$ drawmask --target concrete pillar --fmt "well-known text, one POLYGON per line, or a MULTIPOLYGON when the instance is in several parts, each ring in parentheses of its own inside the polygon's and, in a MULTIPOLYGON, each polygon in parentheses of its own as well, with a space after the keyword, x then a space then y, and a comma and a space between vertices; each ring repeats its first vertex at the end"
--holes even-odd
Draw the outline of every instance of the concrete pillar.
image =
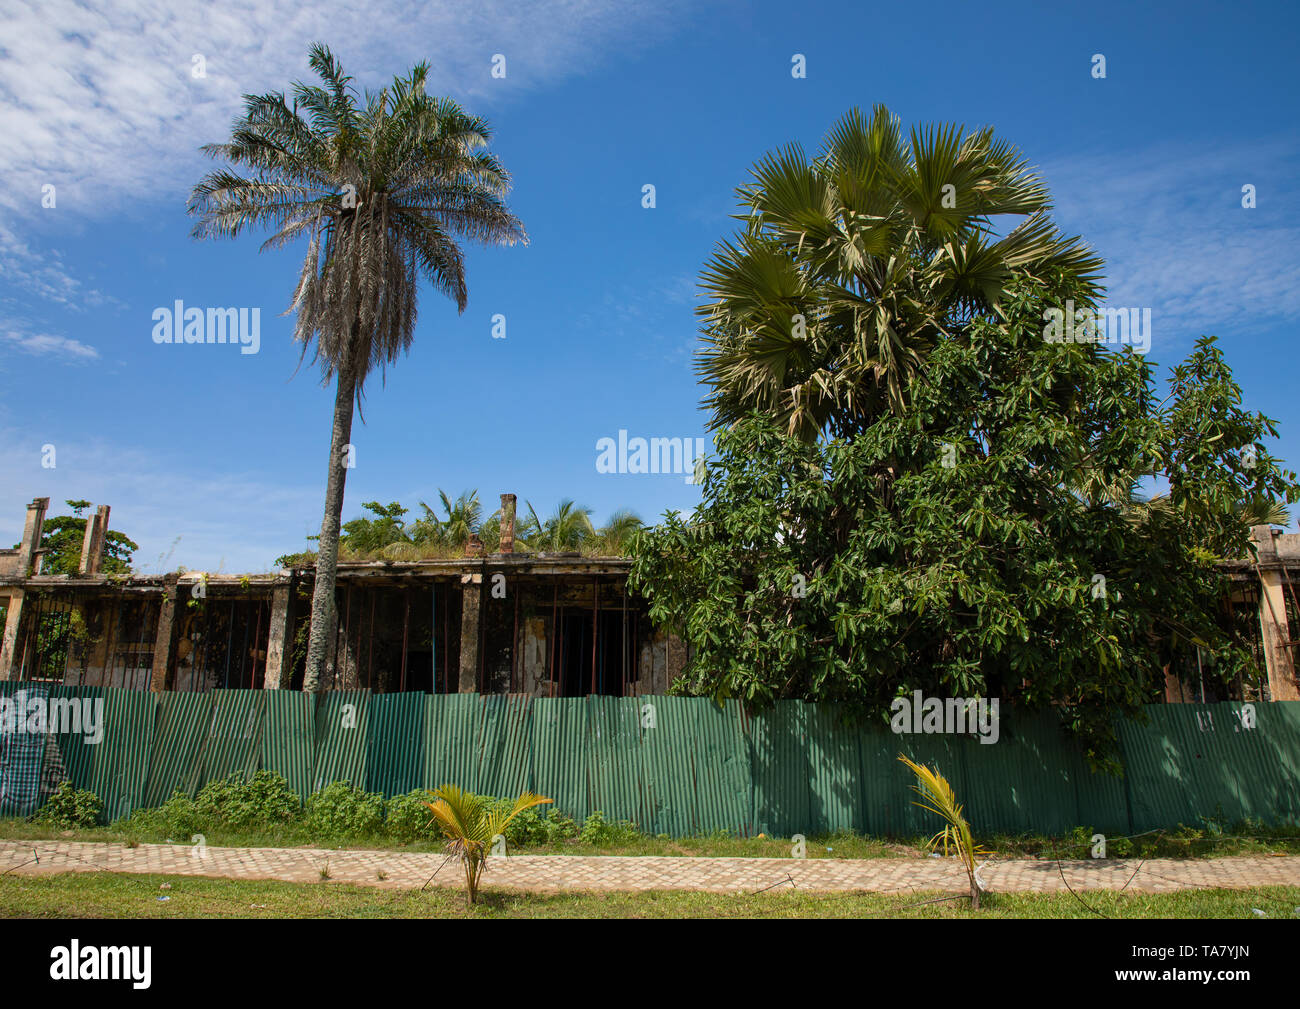
POLYGON ((267 653, 263 689, 279 689, 288 688, 291 671, 293 625, 290 611, 294 590, 292 584, 274 587, 272 595, 272 605, 267 645, 267 653))
POLYGON ((482 573, 461 575, 463 599, 460 647, 458 693, 473 693, 478 691, 479 671, 479 645, 480 609, 483 580, 482 573))
POLYGON ((513 494, 501 494, 501 501, 500 544, 499 551, 504 554, 513 553, 515 533, 516 511, 517 497, 513 494))
POLYGON ((1260 580, 1260 617, 1263 644, 1271 701, 1300 701, 1300 689, 1297 685, 1293 657, 1289 643, 1291 638, 1287 613, 1281 564, 1278 558, 1272 530, 1268 525, 1252 526, 1252 537, 1255 541, 1257 556, 1257 570, 1260 580))
POLYGON ((28 506, 23 536, 20 544, 17 569, 19 577, 25 578, 32 574, 33 564, 39 557, 38 551, 42 534, 44 517, 49 505, 49 498, 36 498, 28 506))
POLYGON ((161 602, 154 646, 151 681, 151 691, 156 693, 165 692, 167 685, 166 681, 170 666, 175 636, 175 614, 177 598, 176 576, 172 575, 167 580, 161 602))
POLYGON ((102 569, 102 559, 108 525, 110 506, 100 504, 92 516, 88 517, 78 570, 80 575, 91 576, 99 574, 102 569))
POLYGON ((0 638, 0 680, 16 680, 20 671, 20 657, 16 653, 19 642, 18 635, 21 624, 25 592, 21 589, 13 588, 10 592, 2 640, 0 638))

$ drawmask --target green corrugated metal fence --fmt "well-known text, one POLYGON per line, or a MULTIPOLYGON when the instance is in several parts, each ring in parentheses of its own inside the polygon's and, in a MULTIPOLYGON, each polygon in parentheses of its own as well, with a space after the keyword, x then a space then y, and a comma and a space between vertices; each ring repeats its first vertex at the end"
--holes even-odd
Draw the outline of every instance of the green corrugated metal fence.
POLYGON ((161 803, 177 789, 192 795, 207 782, 264 768, 282 774, 301 798, 333 781, 345 780, 387 797, 451 782, 481 794, 513 795, 525 788, 555 799, 554 808, 578 819, 598 809, 608 818, 632 820, 648 833, 822 834, 845 829, 881 836, 913 836, 935 830, 932 816, 914 806, 910 773, 896 760, 900 751, 948 776, 977 831, 1061 834, 1081 825, 1114 835, 1216 820, 1300 825, 1300 701, 1255 705, 1255 725, 1241 721, 1241 704, 1150 706, 1146 723, 1120 723, 1119 738, 1126 774, 1122 779, 1093 774, 1049 714, 1003 717, 998 741, 990 746, 968 736, 911 735, 845 725, 834 707, 790 700, 750 714, 736 704, 675 697, 532 699, 522 695, 372 695, 365 690, 313 696, 279 691, 228 690, 157 695, 113 689, 0 683, 0 698, 27 687, 29 695, 103 702, 102 742, 67 733, 0 737, 0 814, 25 815, 65 777, 101 796, 107 819, 161 803))

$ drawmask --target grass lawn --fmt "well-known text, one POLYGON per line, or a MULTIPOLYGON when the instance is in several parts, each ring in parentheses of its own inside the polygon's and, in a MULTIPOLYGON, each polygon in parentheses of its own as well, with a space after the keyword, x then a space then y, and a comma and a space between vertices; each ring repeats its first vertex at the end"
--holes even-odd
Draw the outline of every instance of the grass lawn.
MULTIPOLYGON (((1112 838, 1107 855, 1122 858, 1177 858, 1280 853, 1300 855, 1300 828, 1255 828, 1238 833, 1195 830, 1153 832, 1126 843, 1112 838)), ((618 855, 737 857, 790 857, 790 839, 734 837, 716 834, 681 838, 639 835, 605 843, 587 843, 577 839, 511 848, 517 854, 618 855)), ((444 849, 439 839, 401 844, 381 834, 357 837, 316 837, 297 824, 276 829, 237 832, 214 829, 204 831, 208 845, 228 847, 312 847, 430 852, 444 849)), ((15 818, 0 818, 0 840, 65 840, 125 843, 189 843, 189 836, 170 837, 120 821, 108 826, 64 830, 15 818)), ((924 854, 922 838, 892 840, 842 833, 807 837, 805 857, 846 859, 914 857, 924 854)), ((1087 858, 1090 850, 1090 830, 1074 838, 1052 838, 1036 835, 978 837, 987 849, 1004 858, 1087 858)))
MULTIPOLYGON (((523 893, 487 886, 474 909, 466 909, 462 891, 447 889, 412 890, 380 889, 330 882, 304 884, 269 881, 243 881, 156 875, 67 873, 47 876, 0 876, 0 917, 73 918, 820 918, 1096 918, 1071 894, 987 894, 982 911, 972 913, 964 899, 906 907, 942 895, 934 893, 888 894, 818 894, 788 890, 751 895, 677 891, 544 894, 523 893)), ((1089 890, 1080 897, 1104 916, 1115 918, 1256 918, 1253 908, 1263 909, 1270 918, 1293 917, 1300 906, 1300 887, 1262 887, 1245 890, 1186 890, 1171 895, 1089 890)))

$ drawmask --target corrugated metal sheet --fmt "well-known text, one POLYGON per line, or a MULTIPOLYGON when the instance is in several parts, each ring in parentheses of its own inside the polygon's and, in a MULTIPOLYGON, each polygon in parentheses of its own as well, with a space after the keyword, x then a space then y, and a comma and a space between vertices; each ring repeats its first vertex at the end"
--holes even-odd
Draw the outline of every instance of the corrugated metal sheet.
POLYGON ((95 747, 98 751, 92 776, 92 789, 103 802, 102 817, 106 823, 128 816, 134 809, 145 808, 144 797, 149 768, 149 757, 153 746, 158 694, 108 688, 105 692, 105 730, 102 742, 95 747))
MULTIPOLYGON (((1050 713, 1031 716, 1004 712, 997 744, 938 734, 891 734, 886 727, 846 728, 831 707, 787 701, 746 718, 732 702, 720 710, 707 700, 673 697, 530 699, 516 695, 370 695, 366 690, 312 696, 272 691, 151 694, 114 689, 35 685, 55 697, 104 701, 104 739, 96 745, 77 733, 0 740, 1 809, 11 814, 30 807, 64 777, 101 795, 107 821, 165 800, 177 786, 191 793, 204 781, 260 766, 282 773, 301 796, 338 779, 391 795, 450 782, 483 794, 512 795, 528 787, 555 799, 555 807, 579 819, 598 808, 612 819, 631 819, 648 832, 676 835, 719 830, 814 835, 848 827, 876 835, 927 835, 939 828, 934 816, 913 806, 912 774, 895 759, 900 751, 948 776, 977 830, 1063 833, 1082 824, 1112 835, 1201 822, 1205 818, 1300 824, 1300 702, 1256 704, 1254 728, 1242 724, 1239 704, 1150 706, 1148 724, 1120 723, 1119 732, 1128 773, 1122 780, 1091 774, 1050 713)), ((0 683, 7 696, 32 684, 0 683)))
POLYGON ((654 695, 642 695, 636 698, 640 729, 642 810, 639 820, 646 832, 683 836, 694 830, 695 800, 694 750, 688 743, 694 735, 698 703, 695 699, 654 695))
POLYGON ((522 694, 481 695, 475 751, 477 764, 477 783, 479 792, 488 795, 512 798, 531 787, 532 775, 530 715, 532 698, 522 694))
MULTIPOLYGON (((55 746, 46 748, 46 765, 43 775, 43 788, 48 794, 61 780, 70 780, 76 788, 85 789, 91 787, 95 760, 102 744, 90 742, 85 732, 55 735, 55 746)), ((94 716, 99 730, 104 730, 105 709, 104 688, 99 686, 68 686, 58 685, 51 689, 50 696, 59 699, 79 699, 83 705, 98 705, 98 715, 94 716)))
POLYGON ((178 788, 192 797, 197 789, 203 751, 207 743, 212 719, 213 699, 209 693, 188 691, 159 694, 157 724, 144 797, 146 808, 162 805, 178 788))
POLYGON ((778 701, 769 709, 754 713, 749 719, 748 728, 752 754, 753 807, 752 820, 755 833, 762 832, 771 836, 788 837, 796 833, 808 834, 813 819, 805 708, 802 701, 778 701))
POLYGON ((1160 705, 1148 707, 1149 725, 1120 724, 1120 732, 1126 763, 1126 782, 1133 830, 1140 831, 1179 824, 1199 825, 1201 817, 1216 817, 1228 822, 1246 819, 1300 823, 1300 734, 1295 731, 1300 702, 1254 704, 1255 727, 1245 727, 1240 717, 1241 703, 1228 702, 1206 705, 1160 705))
POLYGON ((585 699, 588 711, 586 740, 587 792, 590 809, 601 811, 607 820, 624 820, 641 823, 643 805, 641 771, 641 735, 638 698, 633 697, 592 696, 585 699))
POLYGON ((315 720, 316 696, 295 691, 272 690, 265 692, 265 711, 260 764, 261 768, 281 775, 304 802, 313 790, 313 776, 315 757, 315 720))
POLYGON ((847 727, 834 707, 822 705, 804 705, 804 722, 807 735, 809 781, 809 828, 818 833, 854 830, 861 831, 865 826, 863 793, 860 786, 861 770, 860 735, 858 729, 847 727))
POLYGON ((751 832, 751 804, 748 793, 751 763, 750 744, 745 732, 740 704, 728 700, 721 710, 710 702, 696 705, 697 716, 693 744, 693 762, 696 802, 694 813, 695 830, 703 834, 722 830, 741 835, 751 832))
POLYGON ((426 756, 424 787, 432 789, 445 784, 454 784, 468 791, 479 793, 479 769, 476 753, 478 733, 479 699, 477 694, 442 694, 426 696, 426 756))
POLYGON ((354 787, 364 788, 366 777, 368 715, 370 691, 363 689, 352 691, 334 691, 321 694, 317 703, 315 732, 317 744, 313 774, 313 791, 318 791, 333 782, 350 782, 354 787))
POLYGON ((258 768, 260 763, 262 728, 266 694, 263 690, 241 689, 218 689, 211 691, 215 703, 208 742, 204 749, 199 787, 211 781, 225 780, 235 774, 246 781, 258 768))
POLYGON ((553 808, 580 820, 590 811, 587 782, 588 749, 585 744, 589 714, 585 699, 543 698, 534 700, 531 705, 530 722, 533 771, 533 791, 554 799, 553 808))
POLYGON ((414 693, 372 695, 369 704, 369 724, 365 787, 367 791, 381 793, 387 798, 407 793, 422 786, 425 766, 426 726, 426 710, 425 695, 414 693))

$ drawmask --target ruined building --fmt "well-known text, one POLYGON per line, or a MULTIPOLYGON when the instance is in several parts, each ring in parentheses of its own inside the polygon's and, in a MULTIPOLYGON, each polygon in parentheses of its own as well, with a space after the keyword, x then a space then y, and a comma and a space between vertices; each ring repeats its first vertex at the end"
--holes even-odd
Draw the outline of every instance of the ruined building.
MULTIPOLYGON (((539 697, 664 694, 690 658, 681 638, 651 624, 644 605, 627 591, 626 558, 514 552, 515 495, 502 495, 501 552, 486 554, 473 538, 463 557, 447 560, 339 562, 337 589, 338 620, 324 678, 325 689, 369 689, 375 692, 513 693, 539 697)), ((101 505, 88 520, 77 575, 42 574, 41 534, 48 498, 30 503, 21 544, 16 550, 0 550, 0 612, 4 612, 0 680, 35 680, 159 691, 225 688, 299 689, 302 684, 314 571, 310 565, 264 575, 177 574, 120 576, 100 571, 110 508, 101 505)), ((1239 679, 1226 693, 1193 667, 1167 671, 1166 701, 1298 700, 1292 627, 1300 627, 1300 608, 1292 581, 1300 575, 1300 537, 1256 526, 1256 557, 1220 565, 1232 584, 1231 603, 1260 669, 1257 680, 1239 679)))
MULTIPOLYGON (((501 551, 487 555, 473 538, 460 559, 339 563, 337 578, 338 621, 324 677, 324 688, 396 691, 518 693, 541 697, 663 694, 686 663, 687 651, 679 638, 651 625, 642 602, 628 596, 626 558, 514 552, 515 495, 503 495, 501 551)), ((152 691, 227 688, 299 689, 302 685, 314 571, 310 566, 247 576, 192 573, 118 576, 101 570, 109 508, 101 505, 89 519, 77 575, 43 575, 40 536, 48 499, 39 497, 28 506, 23 538, 18 550, 0 550, 0 608, 4 615, 0 678, 110 686, 152 691)))

